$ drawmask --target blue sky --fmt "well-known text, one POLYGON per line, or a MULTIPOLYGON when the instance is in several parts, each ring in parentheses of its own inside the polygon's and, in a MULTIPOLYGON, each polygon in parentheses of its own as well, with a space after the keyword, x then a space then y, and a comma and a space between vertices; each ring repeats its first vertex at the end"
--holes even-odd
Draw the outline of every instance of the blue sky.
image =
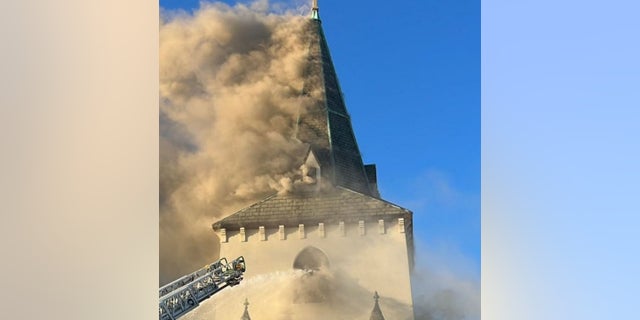
MULTIPOLYGON (((403 1, 401 5, 380 1, 341 1, 319 0, 320 14, 360 149, 366 163, 377 163, 379 184, 383 198, 414 211, 414 231, 419 251, 427 246, 438 252, 460 256, 471 263, 474 274, 479 277, 480 263, 480 2, 476 0, 446 1, 403 1)), ((200 1, 178 1, 160 0, 163 9, 183 9, 188 11, 198 8, 200 1)), ((304 1, 290 1, 292 8, 304 1)), ((222 1, 233 5, 239 1, 222 1)))

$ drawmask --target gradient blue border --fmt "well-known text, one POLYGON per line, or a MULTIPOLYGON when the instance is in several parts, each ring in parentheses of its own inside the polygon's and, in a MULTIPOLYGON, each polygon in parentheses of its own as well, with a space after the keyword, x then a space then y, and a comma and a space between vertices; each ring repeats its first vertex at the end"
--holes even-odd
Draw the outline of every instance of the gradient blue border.
POLYGON ((639 232, 640 220, 640 18, 640 3, 636 1, 532 1, 522 2, 487 0, 482 3, 482 295, 483 319, 637 319, 637 291, 640 284, 639 232))

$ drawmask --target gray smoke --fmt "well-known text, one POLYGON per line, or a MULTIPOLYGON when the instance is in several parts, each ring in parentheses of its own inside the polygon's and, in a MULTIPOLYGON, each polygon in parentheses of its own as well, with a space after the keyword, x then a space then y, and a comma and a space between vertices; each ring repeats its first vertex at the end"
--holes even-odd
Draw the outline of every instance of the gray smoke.
POLYGON ((468 259, 451 248, 438 248, 438 249, 418 243, 419 253, 417 257, 416 266, 412 278, 414 309, 416 320, 477 320, 481 319, 480 308, 480 280, 476 270, 477 266, 468 259))
POLYGON ((205 4, 193 14, 165 12, 161 18, 160 35, 160 282, 165 282, 196 269, 216 258, 218 253, 217 242, 210 226, 214 221, 272 193, 290 191, 295 183, 294 178, 300 171, 301 153, 307 149, 303 144, 293 138, 295 122, 298 116, 312 102, 302 94, 303 79, 302 70, 309 45, 301 41, 300 33, 305 18, 291 13, 267 14, 268 2, 260 1, 249 6, 239 5, 232 7, 222 4, 205 4))
MULTIPOLYGON (((324 270, 317 271, 312 274, 301 270, 291 269, 292 270, 260 275, 243 280, 242 284, 222 291, 214 297, 205 301, 197 308, 185 316, 185 320, 205 319, 218 320, 238 319, 241 314, 244 300, 248 299, 251 304, 249 310, 253 319, 282 320, 311 319, 368 319, 374 304, 373 293, 359 285, 358 280, 345 276, 345 272, 324 270)), ((393 299, 382 296, 380 300, 385 316, 389 319, 406 320, 407 306, 393 299)))

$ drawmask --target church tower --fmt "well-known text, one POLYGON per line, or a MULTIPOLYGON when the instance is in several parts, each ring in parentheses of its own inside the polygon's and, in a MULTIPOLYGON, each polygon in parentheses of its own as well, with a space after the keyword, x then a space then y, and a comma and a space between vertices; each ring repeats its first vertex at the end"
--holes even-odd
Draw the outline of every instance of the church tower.
MULTIPOLYGON (((244 256, 247 262, 246 283, 253 277, 295 270, 306 273, 299 282, 304 285, 291 290, 294 295, 287 310, 290 319, 367 319, 371 313, 370 302, 358 297, 370 297, 376 289, 386 293, 383 307, 389 319, 414 319, 410 274, 413 267, 413 243, 412 212, 382 199, 378 191, 375 165, 363 163, 322 27, 317 2, 315 1, 303 35, 310 46, 305 71, 305 81, 303 92, 316 101, 314 105, 300 114, 295 132, 297 139, 308 145, 308 151, 300 163, 314 183, 308 187, 285 194, 275 194, 214 223, 213 227, 220 240, 220 257, 244 256)), ((256 318, 262 314, 256 302, 265 297, 250 297, 253 303, 252 312, 256 318)), ((375 307, 380 310, 377 298, 375 307)))

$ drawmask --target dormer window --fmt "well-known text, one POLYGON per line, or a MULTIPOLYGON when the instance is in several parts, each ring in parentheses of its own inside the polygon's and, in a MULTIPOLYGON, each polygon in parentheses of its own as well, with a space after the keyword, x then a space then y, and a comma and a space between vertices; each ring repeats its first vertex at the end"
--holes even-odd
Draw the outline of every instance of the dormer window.
POLYGON ((310 184, 318 185, 321 178, 321 170, 319 162, 313 151, 309 150, 309 152, 305 160, 304 165, 306 168, 306 176, 314 180, 310 184))

